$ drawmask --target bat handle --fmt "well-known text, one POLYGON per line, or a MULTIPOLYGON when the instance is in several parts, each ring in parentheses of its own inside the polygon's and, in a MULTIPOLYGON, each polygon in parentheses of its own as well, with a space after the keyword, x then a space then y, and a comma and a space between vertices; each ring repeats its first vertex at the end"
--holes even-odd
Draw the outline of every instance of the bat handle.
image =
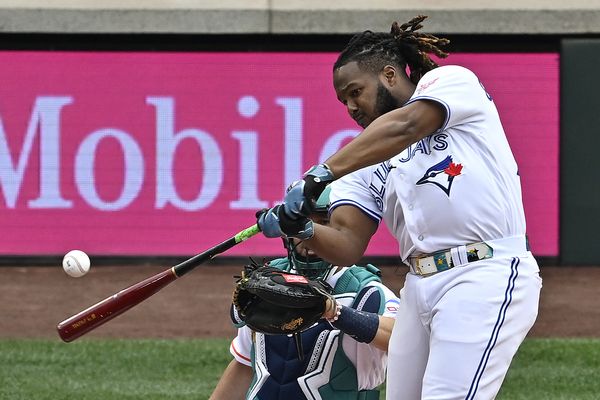
POLYGON ((260 229, 257 224, 251 226, 237 233, 237 234, 223 242, 173 267, 174 273, 179 277, 189 272, 199 265, 209 260, 240 243, 259 233, 260 229))

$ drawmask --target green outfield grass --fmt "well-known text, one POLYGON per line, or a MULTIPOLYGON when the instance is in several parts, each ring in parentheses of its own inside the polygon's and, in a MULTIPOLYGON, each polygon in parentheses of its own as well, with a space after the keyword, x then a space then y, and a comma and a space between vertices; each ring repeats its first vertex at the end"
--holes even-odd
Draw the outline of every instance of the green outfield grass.
MULTIPOLYGON (((46 400, 77 399, 83 400, 162 399, 207 399, 223 369, 230 359, 228 351, 229 339, 191 340, 81 340, 68 344, 53 340, 0 340, 0 399, 46 400)), ((600 392, 600 339, 528 339, 521 348, 515 360, 498 399, 556 399, 573 400, 597 399, 600 392)))

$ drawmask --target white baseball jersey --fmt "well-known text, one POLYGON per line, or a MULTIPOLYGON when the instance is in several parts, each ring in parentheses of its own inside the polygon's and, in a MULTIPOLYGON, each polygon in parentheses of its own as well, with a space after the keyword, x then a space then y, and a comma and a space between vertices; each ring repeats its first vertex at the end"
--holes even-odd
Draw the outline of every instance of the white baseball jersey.
POLYGON ((507 141, 494 104, 474 74, 465 68, 457 66, 444 66, 433 70, 423 76, 409 102, 426 99, 435 101, 446 109, 446 119, 441 129, 411 146, 387 162, 362 169, 335 182, 332 192, 332 209, 344 203, 357 205, 378 222, 383 218, 392 234, 398 239, 402 258, 421 253, 428 253, 468 243, 525 234, 525 221, 517 166, 507 141))
MULTIPOLYGON (((343 335, 341 342, 344 353, 356 369, 359 390, 373 389, 378 387, 385 380, 387 361, 386 353, 368 344, 358 342, 348 335, 343 335)), ((302 390, 308 398, 316 400, 321 399, 318 389, 329 381, 333 360, 339 346, 340 330, 332 329, 321 332, 321 336, 311 354, 314 359, 308 363, 312 371, 306 371, 297 379, 302 390)), ((231 343, 230 352, 239 363, 251 366, 251 354, 253 347, 256 354, 257 372, 260 376, 252 389, 255 393, 260 387, 260 379, 266 379, 269 373, 263 355, 270 350, 265 347, 264 334, 254 333, 254 342, 252 330, 246 326, 238 328, 238 334, 231 343)), ((365 288, 373 288, 380 291, 385 299, 385 306, 381 315, 394 318, 397 310, 399 300, 392 291, 379 282, 374 281, 366 284, 365 288)), ((333 287, 348 268, 343 266, 331 270, 325 280, 333 287)), ((356 293, 344 293, 335 295, 336 301, 345 306, 350 306, 356 297, 356 293)), ((251 392, 248 398, 254 398, 251 392)))
POLYGON ((425 73, 408 103, 423 100, 436 102, 445 109, 446 118, 441 128, 385 162, 355 171, 332 183, 331 212, 341 205, 351 205, 359 208, 378 223, 383 219, 399 245, 399 253, 402 259, 449 249, 456 253, 461 246, 484 241, 493 247, 493 258, 469 263, 458 263, 458 267, 426 277, 409 273, 400 297, 401 303, 390 343, 387 390, 388 399, 493 398, 500 386, 515 352, 536 318, 541 281, 536 261, 527 249, 525 235, 526 227, 517 165, 511 151, 492 98, 470 70, 457 66, 444 66, 425 73))

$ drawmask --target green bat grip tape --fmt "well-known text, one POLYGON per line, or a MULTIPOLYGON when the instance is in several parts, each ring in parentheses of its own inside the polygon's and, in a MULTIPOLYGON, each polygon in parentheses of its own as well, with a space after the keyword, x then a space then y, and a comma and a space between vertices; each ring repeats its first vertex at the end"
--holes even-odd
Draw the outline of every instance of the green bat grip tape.
POLYGON ((244 241, 260 232, 260 230, 257 224, 254 225, 245 229, 237 234, 236 234, 234 238, 236 243, 240 243, 240 242, 244 241))

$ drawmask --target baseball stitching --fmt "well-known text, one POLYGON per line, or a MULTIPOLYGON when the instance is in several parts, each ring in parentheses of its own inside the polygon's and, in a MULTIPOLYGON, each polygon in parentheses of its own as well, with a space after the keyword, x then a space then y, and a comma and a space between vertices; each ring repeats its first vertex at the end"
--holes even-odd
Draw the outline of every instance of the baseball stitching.
POLYGON ((78 261, 75 257, 71 256, 71 258, 75 263, 80 272, 83 274, 85 273, 85 271, 78 261))

